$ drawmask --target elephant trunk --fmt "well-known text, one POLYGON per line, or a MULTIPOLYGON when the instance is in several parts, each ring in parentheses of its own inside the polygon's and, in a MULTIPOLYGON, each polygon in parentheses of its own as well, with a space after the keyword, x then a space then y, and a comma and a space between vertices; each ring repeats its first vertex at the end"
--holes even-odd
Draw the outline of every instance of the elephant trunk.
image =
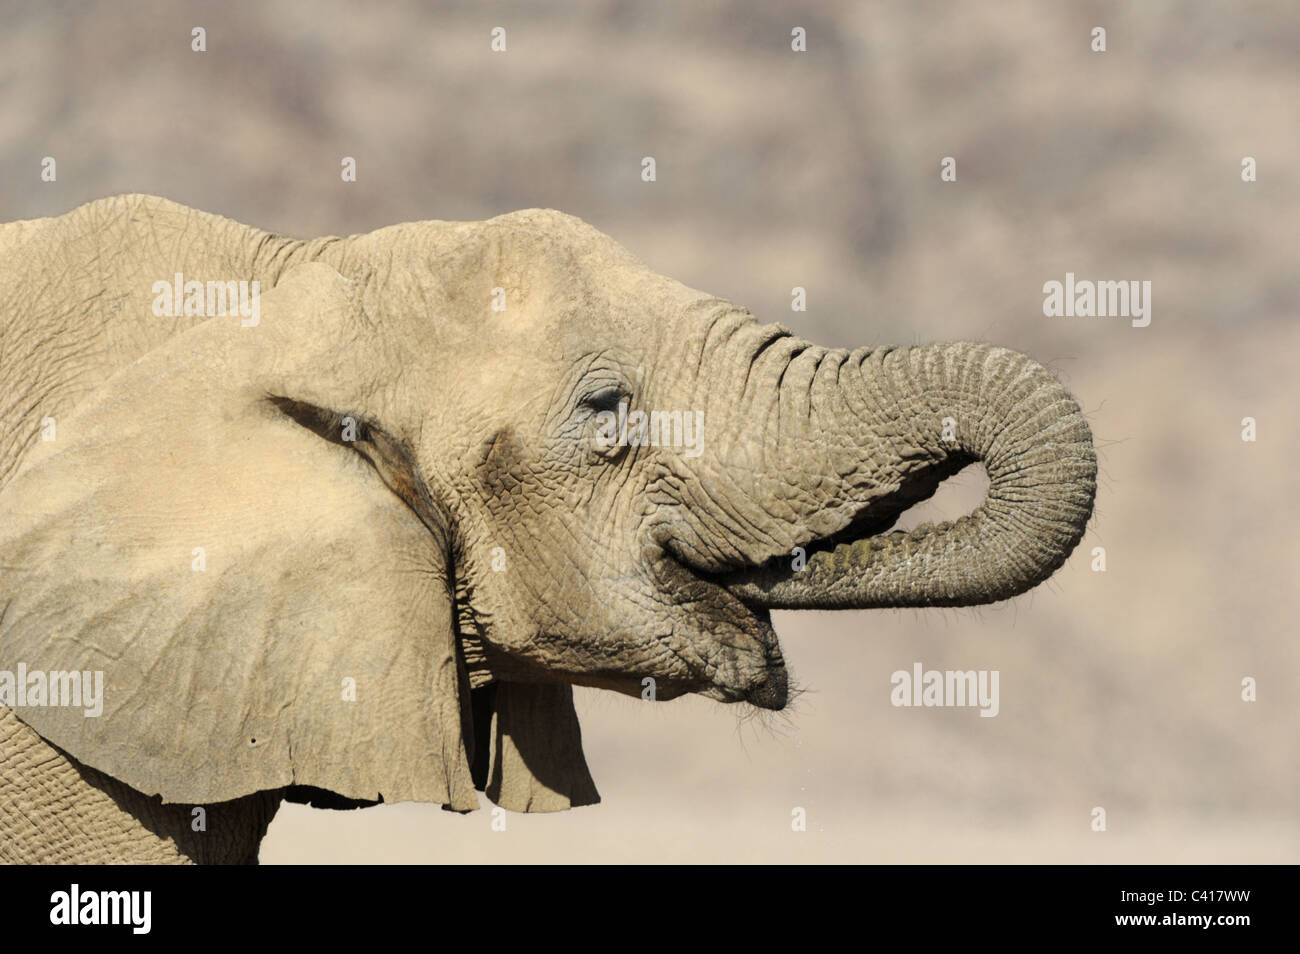
MULTIPOLYGON (((726 588, 751 605, 769 608, 812 609, 969 605, 1011 598, 1044 580, 1062 564, 1080 540, 1092 510, 1096 478, 1096 458, 1088 426, 1077 403, 1048 370, 1020 353, 981 344, 952 343, 911 348, 830 352, 799 345, 787 351, 791 366, 782 375, 780 417, 783 435, 790 434, 787 420, 802 416, 811 432, 796 438, 807 463, 808 447, 830 447, 816 456, 817 473, 797 485, 828 489, 796 500, 796 522, 802 524, 807 565, 786 555, 725 577, 726 588), (883 532, 906 506, 931 494, 943 478, 974 461, 984 462, 990 481, 987 497, 974 512, 957 520, 907 531, 883 532), (829 513, 840 527, 830 534, 816 530, 829 513), (804 388, 800 398, 785 393, 791 385, 804 388), (796 371, 799 362, 810 362, 808 372, 796 371), (793 400, 804 416, 787 410, 793 400)), ((785 466, 799 466, 790 454, 782 454, 785 466)))

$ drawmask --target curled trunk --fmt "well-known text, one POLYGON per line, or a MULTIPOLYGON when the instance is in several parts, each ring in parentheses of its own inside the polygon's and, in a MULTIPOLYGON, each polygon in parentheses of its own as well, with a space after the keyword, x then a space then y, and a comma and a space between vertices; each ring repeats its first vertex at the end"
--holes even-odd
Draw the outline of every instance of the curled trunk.
POLYGON ((1096 459, 1089 428, 1076 402, 1051 373, 1023 354, 987 345, 961 343, 821 355, 838 360, 834 380, 843 393, 822 403, 848 419, 811 425, 854 435, 865 459, 887 462, 871 469, 858 517, 833 536, 809 540, 806 567, 796 570, 790 557, 778 558, 726 577, 727 588, 748 603, 769 608, 857 608, 980 604, 1016 596, 1044 580, 1063 563, 1081 538, 1092 510, 1096 477, 1096 459), (903 507, 932 493, 939 480, 972 461, 983 461, 990 479, 987 497, 976 511, 953 522, 880 534, 903 507))

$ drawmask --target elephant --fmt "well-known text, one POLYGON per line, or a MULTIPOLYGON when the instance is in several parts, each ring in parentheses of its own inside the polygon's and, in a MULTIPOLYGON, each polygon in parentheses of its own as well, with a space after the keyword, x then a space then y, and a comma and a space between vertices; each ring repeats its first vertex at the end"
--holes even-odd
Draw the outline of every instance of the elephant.
POLYGON ((252 863, 275 810, 286 799, 330 808, 421 800, 461 814, 479 807, 478 791, 509 811, 548 812, 597 803, 572 697, 577 685, 663 701, 690 694, 777 711, 791 692, 771 610, 967 606, 1008 599, 1047 579, 1077 546, 1092 513, 1098 465, 1085 415, 1053 373, 1023 354, 977 341, 849 350, 819 347, 730 303, 658 275, 590 224, 554 210, 524 210, 478 222, 418 221, 345 238, 290 239, 148 195, 95 200, 61 216, 0 225, 0 860, 23 862, 252 863), (986 500, 956 521, 897 531, 896 518, 962 467, 982 461, 990 476, 986 500))

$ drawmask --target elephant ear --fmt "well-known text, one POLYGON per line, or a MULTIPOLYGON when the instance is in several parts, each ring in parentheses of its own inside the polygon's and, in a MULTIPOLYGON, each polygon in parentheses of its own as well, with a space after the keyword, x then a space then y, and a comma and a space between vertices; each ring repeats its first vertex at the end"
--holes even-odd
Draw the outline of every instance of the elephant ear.
MULTIPOLYGON (((506 809, 523 812, 551 812, 598 803, 600 799, 585 762, 571 685, 503 682, 476 692, 489 691, 493 711, 489 735, 491 756, 487 779, 475 779, 491 800, 506 809)), ((476 728, 483 728, 476 711, 476 728)))
POLYGON ((0 493, 0 670, 14 671, 18 684, 0 682, 0 702, 73 758, 169 802, 210 803, 286 786, 314 786, 353 800, 433 801, 461 811, 478 807, 467 748, 473 738, 467 677, 457 645, 448 580, 447 540, 418 478, 398 472, 403 449, 385 433, 377 403, 394 349, 366 317, 361 289, 323 264, 300 265, 261 299, 260 323, 248 328, 237 318, 211 318, 110 377, 72 416, 58 421, 57 441, 39 446, 0 493), (348 416, 359 431, 355 443, 332 429, 348 416), (393 490, 395 482, 419 498, 414 505, 393 490), (78 681, 83 696, 58 707, 78 681))

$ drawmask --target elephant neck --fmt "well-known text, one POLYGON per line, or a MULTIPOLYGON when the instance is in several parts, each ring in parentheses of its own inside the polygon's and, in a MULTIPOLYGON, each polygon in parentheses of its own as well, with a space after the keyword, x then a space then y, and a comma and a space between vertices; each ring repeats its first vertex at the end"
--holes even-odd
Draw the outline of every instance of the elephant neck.
POLYGON ((44 740, 9 709, 0 706, 0 863, 51 864, 256 864, 261 841, 281 801, 282 791, 261 792, 228 802, 206 806, 198 813, 195 805, 163 804, 160 797, 145 795, 77 761, 44 740))

